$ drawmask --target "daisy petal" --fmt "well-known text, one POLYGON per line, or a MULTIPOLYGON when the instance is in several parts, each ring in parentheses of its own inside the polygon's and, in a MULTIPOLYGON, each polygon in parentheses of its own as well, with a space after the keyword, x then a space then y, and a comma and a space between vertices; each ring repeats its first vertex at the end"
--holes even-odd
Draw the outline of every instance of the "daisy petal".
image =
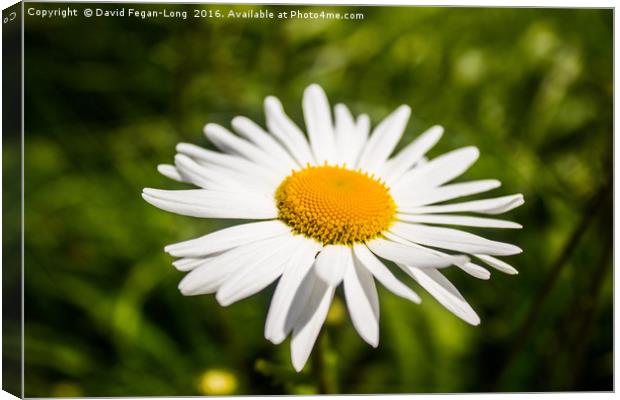
POLYGON ((296 298, 291 309, 293 312, 298 313, 293 331, 291 343, 291 355, 294 368, 298 372, 302 370, 308 358, 327 315, 328 310, 333 297, 335 288, 328 285, 316 276, 311 269, 306 276, 302 285, 308 288, 309 294, 303 302, 299 302, 296 298))
POLYGON ((405 174, 397 184, 395 190, 403 190, 403 188, 424 187, 436 187, 448 182, 464 173, 478 158, 479 152, 477 148, 471 146, 452 151, 431 160, 422 166, 416 167, 405 174))
MULTIPOLYGON (((455 265, 468 274, 477 278, 486 280, 490 278, 490 272, 482 267, 472 263, 467 259, 456 260, 455 265)), ((384 235, 391 240, 395 241, 395 242, 407 244, 428 254, 440 257, 448 257, 451 255, 437 250, 425 247, 411 242, 395 235, 389 232, 385 232, 384 235)))
POLYGON ((490 199, 478 200, 460 203, 432 206, 410 208, 399 210, 400 212, 404 212, 412 214, 428 214, 441 213, 464 212, 472 212, 495 215, 504 213, 518 207, 524 203, 523 194, 512 195, 494 198, 490 199))
POLYGON ((218 256, 211 258, 207 261, 191 271, 183 278, 179 285, 179 290, 186 296, 212 293, 216 292, 229 276, 241 268, 255 260, 257 252, 263 249, 272 247, 280 243, 284 239, 281 237, 277 237, 254 242, 246 245, 240 246, 225 252, 218 256))
POLYGON ((267 195, 271 195, 278 183, 273 181, 273 176, 260 175, 261 168, 251 168, 244 172, 229 168, 216 165, 210 165, 207 167, 196 162, 188 156, 181 154, 175 155, 175 164, 182 176, 188 177, 190 181, 200 187, 213 190, 232 191, 250 191, 267 195))
POLYGON ((192 159, 182 154, 175 155, 175 167, 184 180, 202 188, 207 188, 213 190, 224 190, 234 188, 241 189, 239 185, 235 182, 230 180, 222 180, 221 177, 215 175, 210 171, 207 170, 192 159))
POLYGON ((498 270, 507 274, 514 275, 518 274, 518 270, 513 267, 507 263, 501 260, 491 256, 487 255, 479 254, 475 254, 475 256, 483 261, 492 267, 498 270))
POLYGON ((508 255, 517 254, 523 252, 520 248, 511 244, 494 241, 466 232, 450 228, 436 227, 399 222, 395 222, 390 229, 391 232, 412 242, 428 246, 440 248, 472 254, 476 253, 480 253, 496 255, 508 255))
POLYGON ((351 258, 351 262, 348 266, 344 278, 344 292, 347 306, 354 326, 361 337, 373 347, 377 347, 379 342, 379 304, 377 292, 374 280, 372 274, 360 264, 351 258))
POLYGON ((370 117, 366 114, 359 114, 356 120, 356 136, 359 137, 359 141, 366 144, 370 131, 370 117))
POLYGON ((399 204, 399 208, 412 208, 445 201, 460 197, 471 195, 488 191, 501 186, 501 182, 497 180, 479 180, 467 182, 451 184, 439 187, 433 187, 423 191, 411 190, 411 188, 405 188, 401 185, 400 190, 393 190, 392 192, 396 202, 399 204))
POLYGON ((176 147, 177 152, 193 159, 196 163, 206 167, 218 167, 220 171, 223 169, 237 172, 243 174, 243 176, 260 179, 276 184, 291 171, 285 167, 276 169, 271 166, 267 167, 239 156, 216 152, 201 148, 201 147, 185 143, 179 143, 176 147))
POLYGON ((187 272, 192 270, 196 268, 211 259, 209 258, 183 258, 176 260, 172 263, 175 268, 180 271, 187 272))
POLYGON ((351 260, 351 254, 347 246, 337 245, 326 245, 321 251, 317 257, 315 265, 317 276, 330 286, 338 286, 342 280, 347 266, 351 260))
POLYGON ((329 103, 326 95, 322 88, 318 85, 312 84, 305 89, 302 103, 307 130, 308 135, 316 164, 322 165, 324 162, 331 163, 335 162, 335 144, 332 118, 329 103))
POLYGON ((272 220, 242 224, 219 230, 204 236, 190 240, 166 246, 164 250, 173 256, 178 257, 202 257, 243 245, 273 237, 291 234, 290 229, 286 224, 278 220, 272 220))
POLYGON ((392 261, 414 266, 418 268, 443 268, 461 262, 467 262, 468 258, 464 256, 458 256, 438 257, 424 252, 412 246, 384 239, 379 238, 365 243, 372 252, 381 257, 392 261))
POLYGON ((278 159, 278 161, 285 165, 289 171, 299 167, 298 165, 284 148, 257 124, 248 118, 242 116, 238 116, 232 119, 232 127, 241 135, 269 154, 278 159))
POLYGON ((398 214, 397 217, 399 220, 408 222, 425 223, 444 225, 455 225, 477 227, 499 228, 516 229, 523 228, 520 224, 510 221, 495 219, 465 216, 447 215, 442 215, 424 214, 420 215, 402 214, 398 214))
POLYGON ((412 268, 402 264, 398 264, 401 268, 411 276, 441 304, 450 311, 466 322, 472 325, 479 325, 480 319, 477 314, 449 280, 442 275, 439 271, 432 269, 420 269, 412 268))
POLYGON ((215 164, 223 166, 249 163, 257 166, 259 165, 246 159, 236 155, 222 153, 210 150, 188 143, 178 143, 176 147, 176 151, 198 161, 215 164))
POLYGON ((265 338, 276 344, 282 343, 292 328, 292 326, 286 327, 286 320, 293 300, 302 281, 314 263, 317 252, 319 252, 322 246, 316 241, 304 238, 301 242, 286 267, 273 295, 266 321, 265 328, 265 338))
POLYGON ((389 184, 396 182, 405 172, 416 164, 439 140, 443 133, 443 127, 439 126, 433 126, 404 148, 393 158, 386 163, 385 173, 381 173, 389 184))
POLYGON ((486 280, 490 279, 491 274, 489 270, 479 265, 470 262, 464 264, 459 266, 463 271, 474 277, 479 279, 486 280))
POLYGON ((293 247, 299 244, 299 240, 304 240, 302 236, 284 236, 269 249, 266 248, 261 252, 257 254, 254 260, 231 274, 217 291, 216 298, 220 305, 226 306, 252 295, 263 289, 277 279, 283 273, 286 263, 291 259, 293 252, 293 247))
POLYGON ((346 106, 342 104, 338 104, 334 107, 335 123, 335 138, 337 158, 336 161, 340 166, 341 163, 350 168, 354 165, 355 159, 357 155, 357 150, 353 144, 356 139, 356 126, 352 114, 346 106))
POLYGON ((182 215, 207 218, 254 219, 272 219, 277 217, 278 212, 273 200, 268 197, 250 193, 240 193, 213 191, 201 189, 185 190, 162 190, 145 188, 141 196, 151 204, 161 209, 182 215))
POLYGON ((179 153, 184 154, 192 158, 209 161, 216 162, 220 159, 223 164, 225 161, 228 157, 237 157, 227 154, 221 153, 203 148, 199 146, 189 143, 185 143, 181 142, 176 145, 176 151, 179 153))
POLYGON ((391 114, 384 119, 374 130, 361 155, 357 166, 369 172, 378 172, 383 164, 388 158, 396 146, 404 131, 411 112, 410 107, 403 105, 398 108, 391 114))
POLYGON ((314 289, 315 283, 327 286, 324 282, 317 277, 315 268, 316 259, 316 255, 315 255, 311 266, 302 277, 296 291, 293 295, 292 301, 285 316, 284 321, 283 331, 285 335, 293 331, 300 317, 306 311, 306 305, 311 297, 314 289))
POLYGON ((253 144, 245 140, 240 138, 218 124, 210 123, 204 127, 204 133, 211 142, 223 151, 229 153, 238 155, 261 165, 277 168, 281 167, 277 160, 253 144))
POLYGON ((370 120, 369 116, 365 114, 361 114, 356 119, 352 137, 347 149, 344 162, 349 169, 357 169, 357 166, 360 155, 363 150, 368 138, 370 130, 370 120))
POLYGON ((362 264, 386 289, 399 296, 409 300, 415 303, 420 303, 421 301, 420 297, 411 289, 396 278, 392 273, 364 244, 359 244, 354 246, 354 252, 356 261, 362 264))
POLYGON ((185 181, 175 166, 166 164, 161 164, 157 166, 157 168, 158 172, 170 179, 180 182, 185 182, 185 181))
POLYGON ((305 166, 308 164, 315 165, 314 159, 308 143, 304 135, 294 122, 286 115, 280 102, 277 98, 270 96, 265 99, 264 105, 267 125, 270 131, 279 141, 282 145, 288 149, 291 154, 300 166, 305 166))

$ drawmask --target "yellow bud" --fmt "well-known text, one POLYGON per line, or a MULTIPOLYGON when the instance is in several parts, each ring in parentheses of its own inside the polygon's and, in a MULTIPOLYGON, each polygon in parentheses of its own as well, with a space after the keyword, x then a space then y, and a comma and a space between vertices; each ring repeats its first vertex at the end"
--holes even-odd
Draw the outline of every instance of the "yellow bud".
POLYGON ((237 388, 237 380, 234 374, 228 371, 220 369, 209 369, 200 376, 198 387, 199 392, 204 395, 226 395, 234 393, 237 388))

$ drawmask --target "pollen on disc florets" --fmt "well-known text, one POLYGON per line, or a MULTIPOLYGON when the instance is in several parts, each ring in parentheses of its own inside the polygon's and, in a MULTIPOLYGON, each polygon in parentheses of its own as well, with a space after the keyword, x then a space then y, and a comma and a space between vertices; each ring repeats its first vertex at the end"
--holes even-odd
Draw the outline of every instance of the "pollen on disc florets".
POLYGON ((276 191, 276 200, 280 219, 289 225, 294 232, 310 237, 324 244, 336 244, 347 245, 368 240, 378 236, 392 224, 396 211, 396 204, 384 183, 365 173, 351 170, 342 167, 326 166, 309 166, 286 177, 276 191))

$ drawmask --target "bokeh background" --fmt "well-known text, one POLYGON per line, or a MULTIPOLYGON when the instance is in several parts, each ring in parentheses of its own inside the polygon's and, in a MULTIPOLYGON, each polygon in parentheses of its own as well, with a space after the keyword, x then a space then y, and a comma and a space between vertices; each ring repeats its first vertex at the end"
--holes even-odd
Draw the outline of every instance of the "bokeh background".
MULTIPOLYGON (((88 7, 188 10, 188 20, 118 18, 26 19, 25 269, 25 396, 105 396, 232 394, 377 393, 612 390, 613 327, 612 322, 612 10, 361 7, 267 7, 275 12, 290 9, 362 12, 363 21, 313 20, 203 19, 191 17, 191 10, 266 9, 260 6, 92 5, 88 7), (300 99, 304 86, 320 82, 333 102, 346 102, 355 113, 368 112, 374 124, 400 104, 410 104, 414 113, 402 143, 407 142, 435 123, 447 128, 431 157, 467 144, 480 147, 480 161, 460 179, 499 178, 504 184, 492 194, 524 193, 527 203, 507 216, 525 225, 523 231, 480 230, 476 232, 518 244, 525 252, 508 260, 521 272, 516 277, 493 272, 490 281, 480 281, 454 269, 446 272, 483 319, 479 328, 465 324, 424 293, 422 305, 413 305, 380 288, 381 336, 379 349, 372 349, 356 335, 341 299, 332 306, 322 339, 324 365, 319 371, 311 361, 299 375, 290 366, 288 341, 277 347, 263 339, 263 326, 272 289, 224 309, 211 296, 183 297, 176 288, 183 274, 175 271, 162 246, 228 226, 234 221, 209 221, 169 214, 148 205, 139 197, 142 187, 182 188, 156 173, 156 164, 171 162, 177 141, 210 146, 200 131, 207 121, 228 125, 231 118, 241 113, 263 124, 262 101, 266 95, 278 95, 294 120, 302 124, 300 99)), ((26 3, 26 7, 55 8, 63 5, 26 3)))

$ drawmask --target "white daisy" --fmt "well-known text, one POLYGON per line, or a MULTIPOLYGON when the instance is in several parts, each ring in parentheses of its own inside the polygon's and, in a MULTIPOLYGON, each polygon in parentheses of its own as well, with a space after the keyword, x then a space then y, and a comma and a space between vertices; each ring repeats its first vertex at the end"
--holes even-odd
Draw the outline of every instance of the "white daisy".
POLYGON ((521 249, 511 244, 494 241, 443 225, 501 228, 521 228, 519 224, 503 220, 463 215, 457 213, 500 214, 524 204, 523 196, 519 194, 480 200, 443 204, 448 200, 489 191, 501 185, 496 179, 449 183, 467 170, 480 155, 475 146, 457 149, 428 161, 424 156, 440 139, 443 129, 437 125, 429 129, 395 155, 390 157, 405 129, 411 109, 403 105, 389 115, 370 132, 369 116, 363 114, 355 118, 344 104, 336 104, 333 116, 326 95, 320 86, 313 84, 303 94, 303 110, 307 136, 285 113, 278 98, 265 98, 266 130, 245 117, 234 117, 231 125, 238 135, 217 124, 207 124, 204 129, 206 136, 221 152, 216 152, 185 143, 178 144, 174 165, 160 165, 157 170, 171 179, 196 185, 200 189, 180 190, 144 189, 142 196, 149 203, 164 210, 193 217, 260 220, 223 229, 195 239, 167 246, 164 250, 178 259, 172 263, 180 271, 188 272, 178 287, 184 295, 215 294, 219 304, 226 306, 256 293, 279 278, 266 321, 264 337, 278 345, 291 333, 292 364, 298 372, 304 367, 324 321, 336 287, 343 283, 346 302, 354 327, 365 341, 376 348, 379 340, 379 307, 375 279, 393 293, 416 303, 421 301, 419 296, 395 277, 381 259, 392 261, 450 311, 472 325, 480 324, 479 317, 458 291, 438 270, 453 265, 478 278, 488 279, 491 273, 487 269, 471 261, 470 256, 508 274, 518 273, 513 267, 496 257, 520 253, 521 249))

